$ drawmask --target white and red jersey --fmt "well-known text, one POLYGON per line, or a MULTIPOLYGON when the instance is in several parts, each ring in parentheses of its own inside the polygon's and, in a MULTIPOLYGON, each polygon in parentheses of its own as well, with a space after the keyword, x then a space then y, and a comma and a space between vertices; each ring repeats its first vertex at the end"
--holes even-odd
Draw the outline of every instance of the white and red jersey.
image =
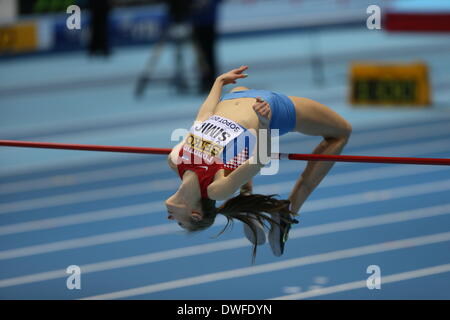
POLYGON ((256 140, 254 135, 245 128, 234 121, 217 115, 214 115, 202 122, 196 122, 191 128, 184 144, 180 150, 177 165, 179 174, 181 178, 186 170, 192 170, 197 174, 201 187, 202 197, 207 197, 206 187, 214 180, 215 173, 221 169, 234 170, 247 160, 256 140))

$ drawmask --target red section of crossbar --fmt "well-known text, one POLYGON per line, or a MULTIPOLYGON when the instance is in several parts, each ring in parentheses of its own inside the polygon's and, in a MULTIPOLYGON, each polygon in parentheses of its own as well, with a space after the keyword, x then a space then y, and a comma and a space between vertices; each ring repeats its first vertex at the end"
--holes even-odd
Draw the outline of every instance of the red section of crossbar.
POLYGON ((360 156, 338 155, 329 155, 307 154, 289 154, 288 157, 289 160, 297 160, 320 161, 350 162, 377 163, 383 163, 406 164, 436 165, 450 165, 450 159, 436 158, 423 158, 401 157, 392 157, 370 156, 360 156))
POLYGON ((392 12, 389 12, 385 15, 384 24, 384 28, 389 31, 419 32, 450 32, 450 12, 426 13, 392 12))
MULTIPOLYGON (((400 157, 361 156, 337 155, 300 154, 278 154, 279 158, 286 158, 290 160, 324 161, 343 162, 385 163, 410 164, 433 165, 450 165, 450 159, 436 158, 422 158, 400 157)), ((172 149, 164 148, 132 147, 124 146, 110 146, 90 145, 42 142, 14 141, 12 140, 0 140, 0 146, 17 147, 54 149, 75 150, 112 152, 150 154, 169 154, 172 149)))
POLYGON ((95 145, 73 144, 60 143, 38 142, 19 141, 9 140, 0 140, 0 146, 20 147, 33 148, 57 149, 72 150, 95 151, 109 152, 130 153, 153 154, 169 154, 172 149, 160 148, 134 147, 122 146, 109 146, 95 145))

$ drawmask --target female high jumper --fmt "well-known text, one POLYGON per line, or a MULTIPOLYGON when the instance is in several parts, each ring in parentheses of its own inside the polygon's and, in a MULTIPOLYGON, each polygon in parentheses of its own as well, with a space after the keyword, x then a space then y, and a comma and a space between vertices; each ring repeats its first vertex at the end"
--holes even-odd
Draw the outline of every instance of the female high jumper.
POLYGON ((333 110, 315 101, 305 98, 285 95, 269 91, 249 89, 245 87, 236 87, 221 98, 223 86, 236 83, 238 79, 248 77, 243 72, 249 68, 245 65, 218 76, 208 96, 199 110, 194 123, 185 139, 174 147, 168 157, 169 166, 179 175, 182 181, 177 191, 165 201, 168 212, 168 219, 176 220, 180 226, 190 232, 203 230, 213 225, 217 215, 221 214, 226 217, 228 222, 224 230, 235 219, 243 222, 245 235, 253 245, 253 259, 256 254, 256 246, 267 242, 264 228, 269 229, 268 236, 272 251, 275 256, 282 256, 291 225, 298 222, 294 218, 307 198, 322 180, 335 163, 328 161, 309 161, 293 187, 287 200, 276 199, 274 195, 266 195, 252 194, 252 179, 267 163, 257 150, 270 150, 270 132, 265 140, 257 133, 262 130, 278 129, 280 136, 289 132, 296 132, 304 134, 323 137, 321 143, 314 149, 313 154, 339 155, 349 139, 352 129, 350 124, 333 110), (225 200, 220 206, 216 208, 216 201, 225 200))

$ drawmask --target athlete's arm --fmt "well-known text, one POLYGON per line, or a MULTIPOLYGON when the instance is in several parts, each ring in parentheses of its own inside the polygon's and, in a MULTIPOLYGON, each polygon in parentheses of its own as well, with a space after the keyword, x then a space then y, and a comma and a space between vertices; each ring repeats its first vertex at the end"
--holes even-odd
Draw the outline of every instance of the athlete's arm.
POLYGON ((200 108, 196 117, 196 121, 203 121, 207 119, 214 114, 214 110, 218 103, 220 99, 222 92, 223 86, 228 84, 235 83, 237 79, 244 78, 248 76, 242 73, 249 68, 246 66, 242 66, 228 72, 217 77, 212 87, 208 96, 200 108))
POLYGON ((178 172, 177 165, 177 160, 179 152, 181 148, 185 141, 185 139, 184 139, 176 145, 171 151, 167 158, 168 163, 169 167, 177 173, 178 172))
POLYGON ((247 183, 243 184, 240 188, 240 194, 248 195, 246 194, 252 194, 253 190, 253 180, 249 180, 247 183))
MULTIPOLYGON (((270 155, 271 136, 269 132, 267 132, 267 139, 260 140, 261 137, 258 131, 256 142, 256 146, 252 156, 245 162, 227 176, 216 180, 208 186, 208 196, 213 200, 225 200, 231 196, 244 184, 248 182, 270 161, 270 157, 260 158, 259 153, 260 148, 263 144, 267 146, 267 155, 270 155)), ((253 107, 259 118, 259 131, 262 129, 268 130, 269 126, 269 121, 270 107, 266 102, 257 97, 257 101, 253 107)))
POLYGON ((226 177, 222 178, 216 180, 208 186, 208 195, 210 199, 215 200, 225 200, 231 196, 244 184, 253 178, 260 171, 264 164, 260 163, 256 163, 256 161, 253 156, 245 162, 236 169, 226 177))

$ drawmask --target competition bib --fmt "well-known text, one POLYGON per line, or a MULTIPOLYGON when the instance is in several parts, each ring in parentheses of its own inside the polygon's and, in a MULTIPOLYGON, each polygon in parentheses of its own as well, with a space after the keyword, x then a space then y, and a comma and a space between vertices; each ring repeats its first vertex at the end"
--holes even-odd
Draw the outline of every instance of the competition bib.
POLYGON ((185 164, 188 161, 195 161, 192 163, 199 164, 203 163, 210 164, 214 162, 219 163, 225 163, 230 159, 234 157, 246 147, 250 149, 250 145, 254 140, 253 135, 240 125, 232 120, 215 115, 202 122, 192 126, 186 139, 186 143, 183 146, 183 153, 182 160, 185 164))

